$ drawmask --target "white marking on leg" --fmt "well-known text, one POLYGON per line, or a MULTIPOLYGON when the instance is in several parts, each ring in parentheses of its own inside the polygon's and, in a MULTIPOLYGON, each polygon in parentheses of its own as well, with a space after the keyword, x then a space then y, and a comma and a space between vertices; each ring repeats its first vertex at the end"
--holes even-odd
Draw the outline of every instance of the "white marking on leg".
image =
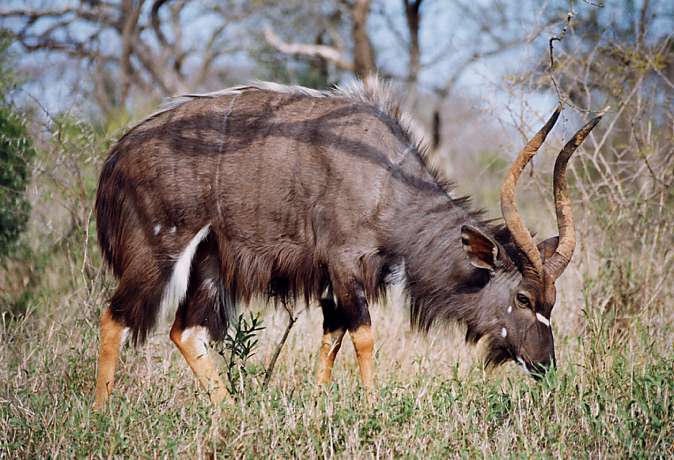
POLYGON ((175 234, 176 232, 176 226, 172 226, 171 228, 170 226, 169 233, 171 234, 175 234))
POLYGON ((165 287, 160 306, 160 317, 165 321, 174 316, 176 310, 186 295, 191 267, 192 260, 198 246, 208 234, 210 225, 211 224, 207 224, 193 237, 176 261, 170 281, 165 287))
POLYGON ((329 352, 329 356, 330 354, 331 356, 338 346, 340 346, 344 333, 343 329, 337 329, 337 330, 331 333, 330 336, 332 345, 330 350, 329 352))
POLYGON ((339 344, 339 342, 338 341, 334 341, 332 346, 329 351, 328 355, 332 355, 336 349, 339 344))
POLYGON ((122 350, 128 338, 130 329, 127 327, 123 329, 119 347, 120 351, 122 350))
POLYGON ((180 339, 182 343, 191 342, 195 344, 198 355, 197 358, 208 354, 208 344, 210 340, 210 335, 207 329, 202 326, 196 326, 185 329, 182 333, 180 339))
POLYGON ((544 316, 540 313, 536 313, 536 317, 538 321, 542 323, 548 327, 551 327, 549 319, 544 316))
POLYGON ((501 336, 502 338, 506 338, 507 336, 507 331, 505 327, 504 326, 501 330, 501 336))
POLYGON ((156 224, 153 229, 154 231, 154 235, 158 235, 161 230, 161 224, 156 224))

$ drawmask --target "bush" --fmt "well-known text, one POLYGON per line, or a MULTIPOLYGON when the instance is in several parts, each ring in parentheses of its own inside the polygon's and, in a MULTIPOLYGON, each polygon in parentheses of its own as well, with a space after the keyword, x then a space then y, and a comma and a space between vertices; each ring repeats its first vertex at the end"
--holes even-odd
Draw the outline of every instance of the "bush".
POLYGON ((26 188, 30 180, 31 163, 35 153, 31 139, 28 135, 23 118, 18 114, 7 100, 7 96, 10 90, 15 83, 15 79, 11 71, 11 57, 8 50, 11 41, 0 31, 0 262, 11 253, 19 236, 24 229, 30 214, 30 204, 25 195, 26 188))
POLYGON ((10 106, 6 104, 0 107, 0 260, 11 253, 19 236, 23 230, 30 214, 30 204, 25 194, 30 178, 31 163, 35 153, 31 140, 28 135, 22 118, 14 112, 10 106))

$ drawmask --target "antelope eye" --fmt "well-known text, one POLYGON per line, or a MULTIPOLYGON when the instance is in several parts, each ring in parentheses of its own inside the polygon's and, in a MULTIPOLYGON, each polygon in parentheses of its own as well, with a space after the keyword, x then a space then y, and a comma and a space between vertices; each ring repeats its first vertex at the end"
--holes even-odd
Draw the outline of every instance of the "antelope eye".
POLYGON ((516 297, 519 304, 520 304, 525 307, 530 307, 530 301, 529 297, 522 293, 518 293, 516 297))

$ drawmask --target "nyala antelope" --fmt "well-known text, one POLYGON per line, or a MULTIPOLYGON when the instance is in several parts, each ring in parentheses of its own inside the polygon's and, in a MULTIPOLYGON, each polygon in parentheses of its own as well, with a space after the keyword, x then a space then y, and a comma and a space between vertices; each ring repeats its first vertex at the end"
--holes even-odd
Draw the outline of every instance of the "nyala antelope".
POLYGON ((329 383, 336 356, 347 331, 354 345, 363 387, 372 388, 374 339, 368 305, 382 297, 392 273, 402 272, 411 304, 411 320, 424 331, 437 321, 457 321, 467 327, 466 340, 474 343, 484 337, 488 342, 486 363, 496 365, 512 359, 530 373, 540 373, 554 364, 555 356, 550 317, 556 299, 555 282, 569 262, 575 247, 575 234, 565 178, 566 163, 599 119, 586 124, 561 151, 554 166, 554 194, 559 234, 536 245, 517 210, 513 196, 520 173, 539 148, 559 116, 561 106, 516 157, 501 187, 501 207, 505 225, 496 225, 471 208, 466 198, 452 198, 450 185, 430 165, 419 142, 415 140, 389 90, 376 80, 326 92, 266 83, 231 88, 215 93, 183 96, 129 130, 111 149, 101 173, 96 202, 97 231, 100 247, 119 284, 100 320, 100 347, 95 407, 103 408, 111 392, 119 351, 129 333, 134 344, 142 343, 161 317, 173 319, 170 336, 215 405, 229 396, 208 351, 208 342, 222 340, 237 305, 255 296, 320 303, 324 318, 317 376, 318 383, 329 383))

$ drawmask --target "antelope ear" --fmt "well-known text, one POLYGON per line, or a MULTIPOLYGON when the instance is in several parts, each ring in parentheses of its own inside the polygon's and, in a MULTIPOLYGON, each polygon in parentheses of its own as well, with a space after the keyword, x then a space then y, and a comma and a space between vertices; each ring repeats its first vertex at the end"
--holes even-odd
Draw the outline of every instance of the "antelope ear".
POLYGON ((555 236, 547 239, 539 243, 537 246, 539 252, 543 263, 552 256, 557 248, 559 240, 559 236, 555 236))
POLYGON ((461 229, 461 240, 464 250, 468 257, 471 264, 478 268, 489 270, 495 270, 498 264, 499 250, 499 246, 495 241, 480 230, 470 225, 463 225, 461 229))

